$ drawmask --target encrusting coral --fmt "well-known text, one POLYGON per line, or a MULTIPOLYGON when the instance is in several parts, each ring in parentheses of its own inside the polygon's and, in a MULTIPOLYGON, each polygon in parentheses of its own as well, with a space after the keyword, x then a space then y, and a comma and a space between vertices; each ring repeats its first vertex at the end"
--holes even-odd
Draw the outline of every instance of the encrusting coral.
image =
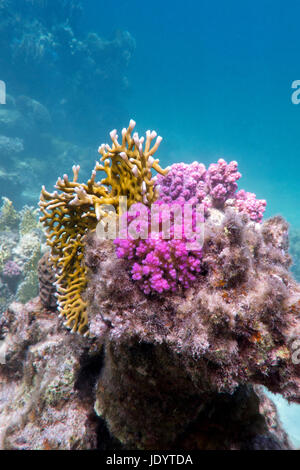
POLYGON ((73 166, 73 181, 69 180, 66 174, 63 179, 59 178, 55 186, 60 192, 48 193, 43 186, 39 205, 43 215, 40 220, 47 230, 47 242, 51 249, 51 258, 57 277, 56 281, 58 301, 60 315, 66 318, 65 324, 75 332, 87 334, 87 318, 86 303, 81 296, 87 285, 86 270, 84 259, 84 237, 87 232, 95 230, 97 223, 104 219, 113 208, 118 215, 120 211, 120 196, 126 196, 128 208, 137 201, 149 205, 157 199, 159 193, 154 187, 154 181, 152 177, 152 168, 164 176, 168 171, 162 169, 153 157, 162 139, 155 131, 147 131, 146 140, 135 133, 131 135, 136 123, 131 119, 128 129, 122 129, 122 141, 119 143, 116 129, 110 132, 112 142, 111 146, 103 144, 99 147, 100 161, 96 163, 91 176, 87 183, 78 183, 79 166, 73 166), (98 170, 105 172, 106 176, 98 182, 96 178, 98 170), (155 144, 151 145, 156 138, 155 144))

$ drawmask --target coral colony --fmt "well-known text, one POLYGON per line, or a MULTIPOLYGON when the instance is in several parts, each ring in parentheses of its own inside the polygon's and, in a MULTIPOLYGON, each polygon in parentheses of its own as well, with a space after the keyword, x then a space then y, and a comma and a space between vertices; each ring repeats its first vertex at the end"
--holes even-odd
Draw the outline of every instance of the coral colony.
POLYGON ((79 166, 73 166, 73 181, 69 181, 67 174, 57 180, 56 187, 60 192, 48 193, 43 187, 41 195, 40 207, 43 214, 41 221, 47 229, 48 243, 51 249, 51 260, 56 271, 56 281, 58 302, 60 314, 66 318, 66 326, 71 327, 73 332, 87 333, 88 323, 86 302, 82 296, 87 286, 87 271, 84 261, 84 236, 89 232, 95 230, 98 223, 105 225, 105 218, 113 211, 121 216, 121 228, 123 227, 122 218, 126 220, 126 229, 122 229, 115 241, 117 257, 128 260, 133 281, 136 281, 145 294, 169 292, 190 288, 202 272, 202 246, 190 250, 191 242, 195 242, 196 232, 200 225, 215 209, 220 210, 230 207, 249 216, 252 221, 261 222, 266 203, 264 200, 257 200, 255 194, 237 190, 237 181, 241 176, 237 169, 237 164, 234 160, 228 164, 222 159, 206 168, 203 164, 195 162, 190 165, 182 163, 175 164, 165 170, 159 166, 159 160, 153 157, 159 146, 162 139, 155 131, 146 131, 146 139, 132 132, 136 123, 131 119, 128 129, 123 128, 121 144, 116 130, 110 131, 112 145, 103 144, 98 148, 102 158, 96 163, 90 179, 87 183, 78 183, 79 166), (139 232, 133 236, 127 230, 128 223, 138 225, 139 207, 144 205, 144 220, 140 223, 139 232), (173 214, 170 219, 170 232, 167 238, 161 226, 168 217, 173 208, 173 214), (157 209, 159 220, 158 228, 154 231, 151 216, 153 209, 157 209), (126 207, 130 209, 124 215, 119 202, 126 197, 126 207), (104 171, 107 176, 101 180, 96 181, 97 171, 104 171), (174 215, 178 206, 183 209, 179 221, 174 215), (203 218, 198 218, 197 205, 201 207, 203 218), (157 177, 152 177, 152 169, 158 173, 157 177), (141 236, 146 231, 147 235, 141 236))
POLYGON ((146 216, 146 220, 140 222, 138 233, 148 233, 147 238, 140 238, 136 239, 130 236, 129 232, 135 217, 131 217, 126 214, 121 217, 127 217, 127 222, 130 221, 128 233, 126 230, 121 232, 121 238, 117 238, 114 242, 117 248, 116 252, 118 258, 124 258, 130 261, 132 265, 131 271, 133 280, 137 281, 144 293, 159 292, 170 291, 175 292, 179 286, 187 288, 196 280, 201 268, 201 258, 202 254, 201 247, 197 247, 197 250, 190 252, 188 248, 188 243, 192 240, 187 238, 184 223, 176 231, 176 219, 172 212, 173 217, 170 221, 169 239, 165 239, 166 232, 163 226, 163 222, 168 219, 172 208, 172 204, 163 208, 159 203, 154 203, 153 206, 157 208, 158 222, 158 230, 151 231, 150 220, 155 212, 147 209, 146 216), (175 238, 177 232, 179 239, 175 238))

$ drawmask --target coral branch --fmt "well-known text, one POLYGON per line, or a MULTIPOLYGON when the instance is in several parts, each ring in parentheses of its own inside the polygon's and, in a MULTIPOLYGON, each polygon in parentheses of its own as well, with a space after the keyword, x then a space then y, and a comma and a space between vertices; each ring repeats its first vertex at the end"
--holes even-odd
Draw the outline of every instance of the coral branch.
POLYGON ((78 183, 80 166, 73 166, 73 178, 71 182, 66 174, 62 178, 58 178, 55 188, 60 191, 48 192, 42 188, 39 206, 43 215, 40 220, 44 225, 47 231, 47 242, 51 249, 51 260, 56 271, 56 282, 60 314, 67 319, 65 323, 74 332, 87 333, 87 322, 86 303, 81 297, 86 287, 86 270, 83 259, 84 247, 84 237, 87 232, 95 230, 97 223, 108 214, 105 205, 113 205, 118 215, 119 211, 119 196, 126 196, 128 208, 135 202, 143 202, 148 205, 155 201, 158 194, 153 188, 152 168, 161 174, 166 176, 167 170, 162 169, 158 164, 158 159, 154 161, 152 156, 158 148, 162 138, 158 137, 151 149, 151 144, 157 133, 147 131, 145 149, 143 150, 144 137, 139 138, 137 133, 131 136, 135 123, 132 119, 128 128, 122 130, 122 143, 119 144, 116 130, 111 131, 110 135, 112 142, 111 146, 103 144, 99 147, 99 152, 103 157, 97 162, 87 183, 78 183), (97 182, 96 177, 99 171, 104 171, 107 175, 97 182))

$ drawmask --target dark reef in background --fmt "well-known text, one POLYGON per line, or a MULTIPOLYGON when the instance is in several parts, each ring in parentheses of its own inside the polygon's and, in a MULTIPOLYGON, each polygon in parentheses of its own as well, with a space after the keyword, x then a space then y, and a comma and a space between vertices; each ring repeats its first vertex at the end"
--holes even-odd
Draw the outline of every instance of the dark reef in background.
POLYGON ((0 79, 6 82, 7 104, 0 106, 0 177, 1 195, 13 198, 18 188, 23 187, 14 201, 20 207, 21 202, 32 203, 39 198, 33 187, 39 188, 42 180, 45 184, 53 178, 62 162, 65 168, 78 161, 95 158, 95 149, 103 128, 114 124, 116 112, 121 119, 125 111, 122 102, 122 95, 128 86, 126 70, 135 47, 135 41, 128 31, 116 31, 110 39, 105 39, 97 32, 84 31, 81 21, 82 4, 76 0, 29 0, 22 2, 15 0, 0 0, 0 41, 1 45, 0 68, 0 79), (94 144, 93 152, 87 146, 94 144))
POLYGON ((85 130, 89 129, 89 139, 93 138, 102 126, 104 116, 106 116, 106 127, 109 113, 116 110, 120 103, 121 92, 127 84, 124 72, 135 47, 135 41, 128 31, 117 32, 111 40, 103 39, 97 32, 85 32, 80 29, 80 18, 81 4, 76 0, 27 1, 21 3, 17 0, 10 0, 0 4, 0 10, 2 18, 0 28, 1 54, 0 63, 2 79, 6 81, 9 93, 28 96, 41 102, 49 110, 55 130, 60 131, 62 125, 64 134, 68 134, 73 139, 86 136, 85 130))

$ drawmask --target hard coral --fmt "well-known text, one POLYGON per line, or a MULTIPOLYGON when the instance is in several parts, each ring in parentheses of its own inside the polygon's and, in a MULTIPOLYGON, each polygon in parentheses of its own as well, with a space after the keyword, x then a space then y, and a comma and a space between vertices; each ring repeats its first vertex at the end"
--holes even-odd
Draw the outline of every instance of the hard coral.
POLYGON ((225 204, 230 204, 237 208, 240 212, 246 212, 252 221, 261 222, 266 205, 266 200, 257 200, 255 194, 241 190, 237 192, 237 181, 241 176, 237 167, 237 162, 233 161, 229 163, 220 158, 217 163, 211 164, 207 170, 203 164, 196 162, 189 164, 181 163, 172 165, 168 174, 166 177, 158 175, 156 183, 159 193, 159 198, 164 202, 180 202, 194 204, 198 204, 202 203, 206 214, 210 208, 224 208, 225 204))
POLYGON ((33 231, 38 228, 38 210, 33 208, 33 207, 24 206, 21 212, 20 213, 20 217, 19 232, 21 237, 28 233, 32 232, 33 231))
POLYGON ((206 170, 205 165, 194 161, 192 164, 178 163, 173 164, 170 168, 170 170, 166 176, 157 175, 156 180, 156 184, 159 190, 159 197, 164 203, 180 202, 187 203, 187 202, 196 204, 198 203, 202 203, 208 192, 206 181, 205 182, 206 170))
POLYGON ((37 237, 36 239, 32 238, 35 243, 32 244, 32 251, 29 258, 25 263, 23 267, 23 272, 24 278, 17 290, 16 297, 18 301, 24 304, 30 300, 38 295, 38 277, 37 273, 38 263, 42 255, 41 250, 41 246, 40 242, 37 237))
POLYGON ((232 161, 228 165, 224 159, 219 159, 217 164, 211 164, 207 170, 206 179, 208 186, 210 194, 215 205, 223 207, 225 201, 233 197, 237 189, 237 185, 236 181, 242 176, 237 170, 237 161, 232 161))
POLYGON ((112 140, 112 146, 102 144, 98 150, 102 156, 99 163, 97 161, 91 176, 86 184, 78 182, 79 165, 73 167, 73 181, 69 181, 68 176, 64 175, 63 179, 59 178, 55 187, 62 192, 48 193, 43 186, 41 196, 40 207, 43 214, 40 220, 47 230, 48 244, 51 248, 51 259, 57 274, 56 281, 60 314, 66 318, 66 326, 71 327, 73 332, 77 331, 84 334, 87 330, 87 323, 86 302, 82 299, 82 294, 86 287, 86 268, 84 262, 84 244, 83 237, 90 230, 95 230, 97 223, 108 214, 107 204, 119 214, 119 196, 126 196, 128 207, 135 202, 141 201, 149 205, 157 198, 152 177, 152 168, 163 175, 168 172, 161 169, 158 163, 153 157, 162 139, 153 131, 147 131, 145 145, 143 137, 139 138, 137 133, 131 135, 136 123, 131 119, 128 129, 122 129, 122 140, 119 144, 116 130, 111 131, 110 136, 112 140), (97 171, 103 171, 107 174, 102 180, 96 181, 97 171), (151 146, 155 138, 155 144, 151 146))
POLYGON ((266 206, 266 200, 257 200, 255 193, 246 192, 245 190, 241 190, 236 193, 235 202, 235 206, 242 212, 248 213, 252 221, 261 222, 266 206))
MULTIPOLYGON (((127 259, 131 269, 132 279, 136 281, 145 294, 153 293, 175 292, 180 288, 189 288, 196 280, 201 270, 201 261, 202 253, 201 246, 191 251, 188 244, 192 242, 191 236, 196 236, 195 227, 195 220, 191 232, 182 220, 181 206, 172 204, 164 205, 159 202, 152 204, 152 212, 148 209, 143 220, 136 221, 134 216, 127 213, 122 216, 129 222, 135 222, 141 235, 149 232, 147 238, 137 238, 130 234, 130 229, 121 231, 121 238, 117 238, 114 242, 117 248, 117 257, 127 259), (158 223, 157 230, 151 231, 151 217, 154 213, 153 208, 157 209, 157 219, 158 223), (174 214, 178 208, 181 214, 179 225, 174 214), (170 224, 166 231, 166 220, 170 224)), ((137 206, 137 214, 141 214, 138 210, 139 205, 132 205, 132 209, 137 206)), ((196 219, 196 214, 191 213, 192 218, 196 219)))

